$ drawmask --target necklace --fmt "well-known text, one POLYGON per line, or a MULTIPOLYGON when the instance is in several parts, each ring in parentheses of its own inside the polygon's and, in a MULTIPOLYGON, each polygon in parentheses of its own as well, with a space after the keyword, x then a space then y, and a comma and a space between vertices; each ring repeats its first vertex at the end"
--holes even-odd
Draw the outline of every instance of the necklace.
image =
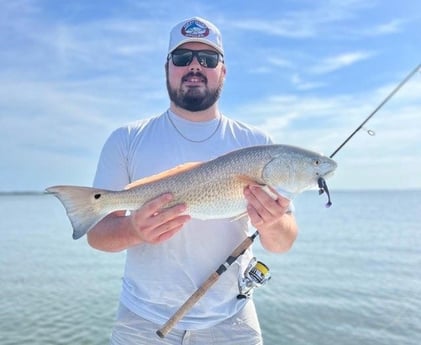
POLYGON ((199 140, 194 140, 187 137, 179 130, 171 118, 171 117, 168 110, 166 113, 166 114, 172 126, 181 137, 190 142, 195 143, 202 143, 207 141, 213 137, 217 132, 220 127, 222 121, 222 117, 220 114, 218 123, 214 131, 207 137, 203 139, 199 140))

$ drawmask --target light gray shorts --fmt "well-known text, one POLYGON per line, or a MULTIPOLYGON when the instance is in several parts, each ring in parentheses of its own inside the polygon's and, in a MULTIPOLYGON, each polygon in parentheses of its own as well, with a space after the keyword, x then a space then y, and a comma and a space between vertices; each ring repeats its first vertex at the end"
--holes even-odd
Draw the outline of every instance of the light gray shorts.
POLYGON ((263 341, 261 335, 261 331, 253 301, 250 300, 242 310, 234 316, 210 328, 199 330, 185 331, 173 329, 163 340, 155 332, 162 326, 146 320, 133 313, 122 304, 120 303, 116 322, 113 329, 111 339, 111 345, 139 345, 143 344, 152 345, 253 345, 262 345, 263 341))

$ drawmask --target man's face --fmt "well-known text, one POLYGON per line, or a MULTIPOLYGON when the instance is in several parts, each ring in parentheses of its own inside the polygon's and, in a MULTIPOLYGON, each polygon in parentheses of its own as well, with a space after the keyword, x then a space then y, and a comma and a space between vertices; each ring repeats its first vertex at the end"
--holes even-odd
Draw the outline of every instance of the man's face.
MULTIPOLYGON (((225 66, 221 60, 215 68, 203 67, 195 56, 188 66, 175 66, 170 58, 168 62, 166 68, 167 88, 170 99, 176 106, 193 112, 205 110, 212 106, 219 98, 223 85, 226 72, 225 66)), ((214 48, 202 43, 191 42, 182 45, 176 49, 187 49, 195 51, 201 50, 216 51, 214 48)))

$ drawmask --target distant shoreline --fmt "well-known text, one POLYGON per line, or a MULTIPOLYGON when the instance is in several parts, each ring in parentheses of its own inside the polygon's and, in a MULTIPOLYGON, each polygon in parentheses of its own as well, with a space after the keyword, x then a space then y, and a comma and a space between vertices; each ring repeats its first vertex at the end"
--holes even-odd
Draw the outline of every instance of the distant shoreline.
POLYGON ((27 196, 32 195, 36 196, 40 195, 44 195, 46 193, 43 191, 0 191, 0 196, 27 196))
MULTIPOLYGON (((333 189, 332 192, 335 193, 359 192, 421 192, 421 188, 408 188, 404 189, 360 189, 362 190, 356 189, 336 189, 338 190, 333 189)), ((31 196, 48 195, 48 193, 41 191, 32 191, 0 191, 0 196, 31 196)), ((318 189, 317 188, 305 191, 302 193, 311 193, 318 189)))

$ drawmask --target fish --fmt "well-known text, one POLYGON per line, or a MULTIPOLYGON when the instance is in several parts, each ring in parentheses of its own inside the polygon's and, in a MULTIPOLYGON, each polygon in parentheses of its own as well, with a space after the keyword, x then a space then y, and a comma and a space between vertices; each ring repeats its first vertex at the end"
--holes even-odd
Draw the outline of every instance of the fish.
POLYGON ((249 185, 270 186, 289 199, 304 191, 318 186, 322 189, 321 181, 333 174, 338 165, 335 161, 319 153, 290 145, 272 144, 246 147, 232 151, 205 162, 196 162, 184 164, 158 174, 135 181, 122 190, 116 191, 80 186, 60 185, 47 188, 45 192, 58 198, 63 205, 73 228, 73 239, 81 238, 106 216, 115 211, 127 211, 136 210, 149 201, 165 193, 173 193, 173 200, 164 207, 170 207, 184 202, 187 206, 185 213, 194 218, 205 220, 212 219, 236 219, 246 215, 247 202, 243 194, 244 188, 249 185))

